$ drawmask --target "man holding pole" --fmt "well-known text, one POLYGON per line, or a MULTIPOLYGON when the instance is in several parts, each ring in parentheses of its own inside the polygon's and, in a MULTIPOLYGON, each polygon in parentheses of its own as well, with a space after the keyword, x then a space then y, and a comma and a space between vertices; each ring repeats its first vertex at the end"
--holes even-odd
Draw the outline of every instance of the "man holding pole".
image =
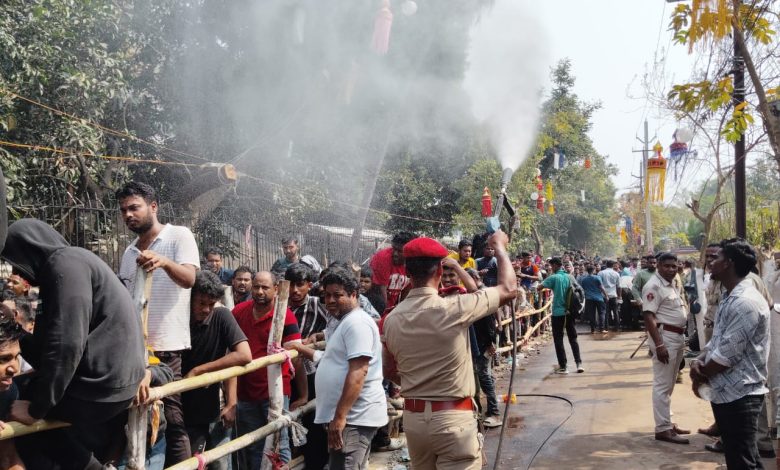
MULTIPOLYGON (((277 280, 275 275, 267 271, 260 271, 254 277, 252 283, 252 302, 244 302, 233 308, 233 314, 239 326, 248 339, 253 359, 267 356, 277 298, 277 280)), ((240 435, 253 431, 267 424, 271 398, 268 368, 263 368, 239 377, 238 388, 238 430, 240 435)), ((300 342, 301 338, 296 318, 291 309, 285 308, 281 344, 287 346, 292 342, 300 342)), ((250 470, 260 470, 265 444, 264 439, 249 446, 246 453, 250 470)), ((307 378, 302 361, 298 357, 293 365, 299 371, 295 376, 299 399, 304 403, 308 400, 308 389, 307 378)), ((281 367, 284 399, 284 409, 288 408, 293 372, 289 363, 283 363, 281 367)), ((281 460, 286 463, 291 459, 288 433, 284 431, 280 433, 278 454, 281 460)))
POLYGON ((415 470, 454 469, 480 469, 482 440, 478 433, 474 402, 475 384, 469 344, 469 327, 474 321, 494 313, 500 305, 514 298, 517 291, 516 277, 506 250, 508 236, 499 230, 488 239, 488 243, 494 248, 498 267, 498 286, 471 293, 443 298, 437 294, 442 275, 442 259, 448 256, 448 250, 434 239, 418 238, 406 244, 403 250, 407 275, 411 278, 411 289, 407 297, 384 319, 383 332, 387 355, 384 359, 385 376, 395 381, 400 380, 405 398, 404 428, 406 433, 411 460, 415 470))
MULTIPOLYGON (((139 236, 126 248, 121 261, 119 275, 131 293, 135 288, 136 271, 140 268, 153 275, 148 307, 148 346, 154 350, 158 358, 172 369, 175 381, 181 378, 182 353, 191 347, 190 329, 190 288, 194 285, 196 273, 200 266, 200 256, 194 236, 187 227, 159 223, 157 216, 159 206, 155 189, 144 183, 130 182, 116 193, 122 216, 128 228, 139 236)), ((180 393, 163 398, 167 424, 166 435, 166 465, 170 466, 187 459, 192 455, 188 436, 183 416, 180 393)))

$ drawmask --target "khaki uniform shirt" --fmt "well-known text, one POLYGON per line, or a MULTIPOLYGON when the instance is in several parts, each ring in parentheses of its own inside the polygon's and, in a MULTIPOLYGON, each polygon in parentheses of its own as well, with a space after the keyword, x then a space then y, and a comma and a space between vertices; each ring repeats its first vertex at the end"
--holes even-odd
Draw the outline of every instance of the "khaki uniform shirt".
POLYGON ((654 313, 658 323, 666 324, 682 328, 686 325, 687 317, 685 305, 680 293, 679 287, 673 282, 669 282, 664 279, 656 272, 647 282, 642 291, 642 310, 654 313))
POLYGON ((412 289, 406 298, 385 318, 383 328, 383 340, 387 349, 395 357, 404 397, 440 401, 469 397, 476 393, 469 340, 468 328, 474 321, 493 313, 498 309, 500 300, 498 288, 492 287, 472 293, 441 298, 435 288, 424 287, 412 289))

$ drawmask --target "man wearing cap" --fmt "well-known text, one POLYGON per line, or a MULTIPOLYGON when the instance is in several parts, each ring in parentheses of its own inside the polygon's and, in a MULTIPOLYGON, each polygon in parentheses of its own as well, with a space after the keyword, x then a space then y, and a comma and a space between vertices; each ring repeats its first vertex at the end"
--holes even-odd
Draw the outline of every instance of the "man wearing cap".
POLYGON ((657 271, 644 286, 642 292, 642 306, 644 321, 648 336, 650 350, 652 354, 653 379, 652 402, 655 424, 655 439, 678 444, 689 444, 689 440, 679 436, 691 432, 679 428, 671 419, 670 406, 671 398, 684 349, 684 328, 687 322, 687 312, 676 281, 677 267, 677 256, 667 252, 659 254, 657 271))
POLYGON ((428 238, 420 238, 410 241, 404 248, 405 267, 412 287, 407 296, 385 319, 383 327, 383 340, 386 346, 385 363, 385 376, 395 381, 400 380, 405 400, 403 422, 412 464, 415 470, 451 469, 481 469, 481 438, 478 433, 474 402, 471 397, 475 394, 475 387, 468 332, 473 322, 494 313, 500 305, 513 299, 517 293, 516 277, 506 250, 508 239, 506 234, 499 230, 488 239, 489 246, 494 247, 498 270, 498 285, 472 293, 442 298, 437 294, 442 275, 442 259, 448 255, 446 248, 436 241, 428 238))

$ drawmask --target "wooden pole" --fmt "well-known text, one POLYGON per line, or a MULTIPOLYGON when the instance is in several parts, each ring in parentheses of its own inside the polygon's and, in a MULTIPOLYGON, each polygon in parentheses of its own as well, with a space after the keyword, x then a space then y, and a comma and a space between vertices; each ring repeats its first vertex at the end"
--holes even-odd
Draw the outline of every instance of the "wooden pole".
MULTIPOLYGON (((204 463, 208 464, 248 446, 255 442, 265 438, 273 433, 278 433, 281 429, 286 429, 282 419, 277 419, 258 429, 241 436, 215 448, 208 450, 201 454, 204 463)), ((197 458, 193 457, 166 469, 167 470, 195 470, 199 468, 199 462, 197 458)), ((290 413, 291 419, 296 420, 302 415, 314 410, 315 406, 315 400, 312 400, 302 407, 290 413)))
MULTIPOLYGON (((144 470, 146 457, 147 428, 149 405, 141 405, 132 407, 129 411, 128 424, 126 429, 128 450, 128 462, 127 469, 132 470, 144 470)), ((151 294, 152 276, 139 266, 136 273, 133 291, 132 295, 137 313, 141 319, 142 325, 144 348, 146 347, 147 335, 148 301, 151 294)), ((143 354, 147 354, 146 348, 143 354)), ((145 364, 149 359, 145 358, 145 364)))
POLYGON ((69 423, 58 421, 53 421, 39 420, 30 425, 26 425, 13 421, 4 423, 5 425, 4 429, 0 430, 0 441, 34 433, 71 426, 69 423))
POLYGON ((132 406, 129 411, 127 430, 127 453, 128 457, 127 470, 145 470, 145 459, 147 436, 148 413, 150 405, 132 406))
MULTIPOLYGON (((254 360, 245 366, 235 366, 204 374, 194 377, 178 380, 159 387, 154 387, 150 389, 150 400, 162 399, 164 397, 192 390, 213 384, 221 382, 232 377, 240 376, 274 364, 279 364, 285 361, 286 357, 284 353, 271 355, 262 357, 254 360)), ((297 351, 289 351, 289 356, 293 358, 297 357, 297 351)))
MULTIPOLYGON (((274 308, 274 312, 268 344, 268 353, 273 355, 281 346, 289 293, 289 281, 284 280, 278 283, 274 308)), ((273 421, 270 416, 278 416, 282 414, 284 397, 283 384, 282 363, 267 366, 269 398, 269 415, 268 422, 273 421)), ((273 464, 267 456, 275 451, 279 438, 279 433, 275 432, 272 439, 266 439, 261 470, 272 470, 273 464)), ((298 371, 298 373, 305 373, 305 371, 298 371)))

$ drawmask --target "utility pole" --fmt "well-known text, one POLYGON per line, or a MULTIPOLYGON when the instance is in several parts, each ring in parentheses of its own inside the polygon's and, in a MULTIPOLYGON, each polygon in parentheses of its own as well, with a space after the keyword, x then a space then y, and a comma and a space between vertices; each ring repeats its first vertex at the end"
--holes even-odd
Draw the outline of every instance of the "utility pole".
MULTIPOLYGON (((651 210, 651 201, 647 194, 644 194, 645 198, 645 214, 646 236, 646 241, 645 245, 650 253, 654 252, 653 233, 651 210)), ((645 179, 642 183, 644 189, 647 179, 647 166, 649 155, 649 146, 648 123, 645 119, 644 125, 643 174, 645 179)))
MULTIPOLYGON (((735 165, 734 174, 735 216, 735 228, 736 236, 744 239, 747 237, 746 228, 746 165, 745 138, 743 133, 734 144, 735 165)), ((734 87, 732 97, 733 105, 737 106, 745 100, 744 61, 736 40, 733 45, 734 49, 733 65, 734 81, 734 87)))
MULTIPOLYGON (((640 195, 644 200, 645 210, 645 240, 646 253, 651 254, 654 252, 651 206, 653 205, 645 193, 645 189, 647 174, 647 164, 649 156, 650 146, 650 142, 648 130, 648 123, 646 119, 644 122, 644 140, 637 138, 637 140, 641 142, 643 147, 641 151, 643 155, 642 166, 640 173, 640 195)), ((635 150, 634 152, 640 152, 635 150)))

